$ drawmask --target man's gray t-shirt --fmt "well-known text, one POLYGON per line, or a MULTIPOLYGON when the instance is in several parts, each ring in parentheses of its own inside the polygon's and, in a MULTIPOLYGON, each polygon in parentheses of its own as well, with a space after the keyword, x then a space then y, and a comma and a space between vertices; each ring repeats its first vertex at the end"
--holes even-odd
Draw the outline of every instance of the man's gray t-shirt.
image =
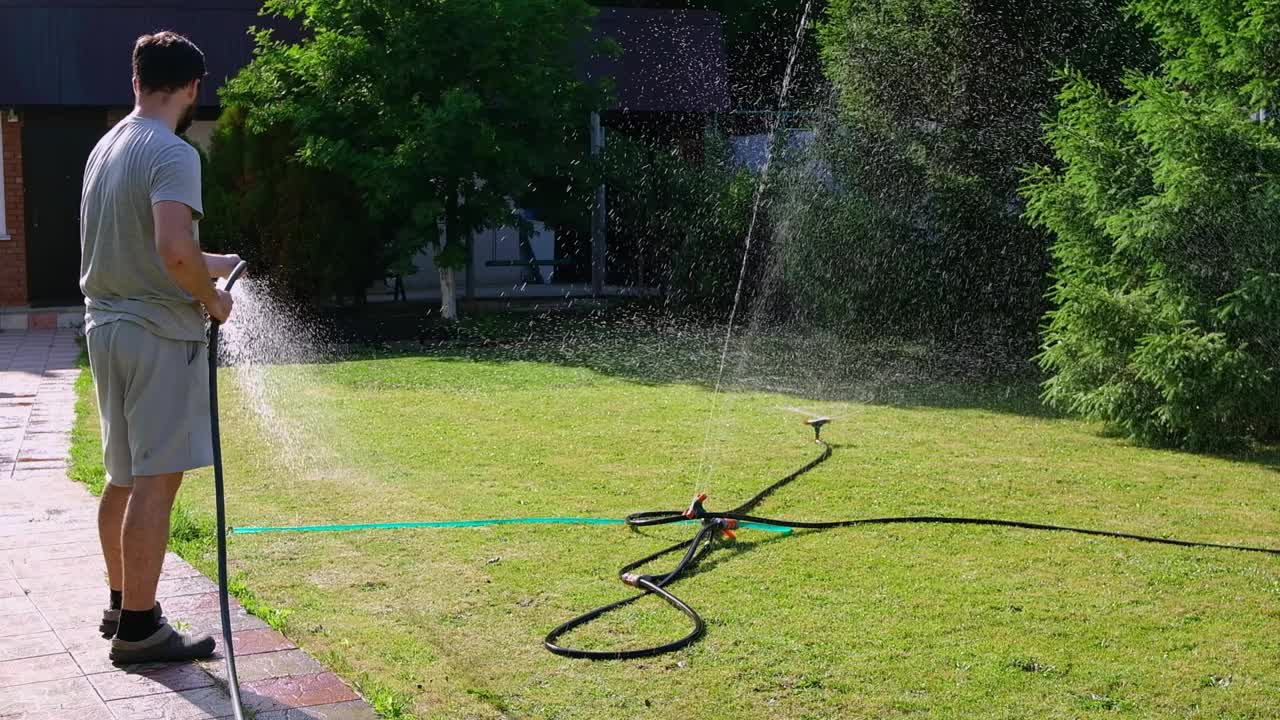
MULTIPOLYGON (((196 150, 159 121, 132 114, 121 121, 98 142, 89 157, 85 170, 81 206, 81 289, 86 299, 86 332, 107 323, 123 320, 137 323, 158 336, 183 341, 205 341, 205 316, 199 303, 170 277, 157 251, 152 206, 160 201, 176 201, 191 207, 194 222, 202 216, 200 159, 196 150)), ((198 242, 198 228, 193 221, 193 233, 198 242)))

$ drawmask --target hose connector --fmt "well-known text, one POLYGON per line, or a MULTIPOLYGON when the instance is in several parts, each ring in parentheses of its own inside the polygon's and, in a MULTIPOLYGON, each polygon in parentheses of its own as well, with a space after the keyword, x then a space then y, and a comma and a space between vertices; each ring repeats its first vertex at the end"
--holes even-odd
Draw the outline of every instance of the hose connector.
POLYGON ((622 582, 627 585, 634 588, 638 588, 640 583, 641 577, 639 574, 633 573, 624 573, 621 577, 622 582))
POLYGON ((740 525, 738 520, 730 518, 715 518, 713 523, 720 528, 723 537, 730 540, 737 540, 735 531, 740 525))

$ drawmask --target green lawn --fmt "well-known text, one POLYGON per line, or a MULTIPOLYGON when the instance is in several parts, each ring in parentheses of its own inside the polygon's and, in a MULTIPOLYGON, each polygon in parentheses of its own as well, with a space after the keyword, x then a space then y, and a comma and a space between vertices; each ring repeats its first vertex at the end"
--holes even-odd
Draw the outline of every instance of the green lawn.
MULTIPOLYGON (((640 533, 617 527, 508 526, 499 528, 234 536, 230 552, 244 589, 297 642, 361 685, 388 717, 445 718, 1059 718, 1274 718, 1280 716, 1280 558, 1226 551, 1191 550, 1098 538, 988 528, 899 526, 776 535, 752 530, 714 554, 709 568, 674 587, 708 619, 707 638, 684 652, 649 660, 597 663, 556 658, 541 648, 542 635, 566 618, 622 596, 615 568, 692 532, 687 527, 640 533)), ((841 392, 839 383, 792 383, 794 394, 733 389, 718 398, 678 360, 652 361, 662 348, 616 339, 606 363, 565 353, 485 350, 274 368, 269 373, 276 414, 265 422, 246 407, 246 387, 226 370, 223 420, 231 523, 240 526, 560 515, 618 517, 630 511, 682 507, 696 488, 710 491, 712 508, 728 508, 816 454, 799 416, 779 409, 797 404, 841 417, 827 432, 837 448, 833 459, 760 507, 761 514, 808 519, 904 514, 966 514, 1070 524, 1222 542, 1280 545, 1280 453, 1226 459, 1138 448, 1104 436, 1098 427, 1041 411, 1030 383, 908 382, 882 392, 841 392), (646 373, 617 359, 642 356, 664 372, 646 373)), ((658 601, 645 601, 570 639, 596 648, 641 644, 684 633, 683 620, 658 601)), ((212 510, 210 475, 202 472, 184 490, 182 501, 198 515, 212 510)), ((81 444, 92 441, 92 413, 82 417, 81 444)))

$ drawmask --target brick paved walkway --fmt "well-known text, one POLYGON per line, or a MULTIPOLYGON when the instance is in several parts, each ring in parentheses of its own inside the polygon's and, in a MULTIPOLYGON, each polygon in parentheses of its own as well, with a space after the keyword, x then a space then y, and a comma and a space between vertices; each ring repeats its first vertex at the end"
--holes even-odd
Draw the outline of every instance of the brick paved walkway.
MULTIPOLYGON (((230 717, 230 701, 220 681, 224 674, 221 657, 207 663, 113 667, 107 659, 108 643, 96 631, 106 599, 105 571, 96 536, 96 499, 66 476, 66 461, 73 418, 79 349, 73 331, 33 331, 25 333, 0 333, 0 718, 7 720, 192 720, 230 717)), ((347 685, 288 640, 236 605, 233 623, 243 700, 259 720, 371 720, 377 716, 347 685)), ((221 637, 216 585, 174 554, 168 554, 158 591, 167 617, 221 637)))

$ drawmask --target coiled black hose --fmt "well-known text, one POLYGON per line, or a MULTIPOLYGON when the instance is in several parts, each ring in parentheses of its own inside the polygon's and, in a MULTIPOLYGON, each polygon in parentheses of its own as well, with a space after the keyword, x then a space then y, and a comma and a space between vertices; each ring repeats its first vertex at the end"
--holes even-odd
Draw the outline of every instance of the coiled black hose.
POLYGON ((1049 530, 1178 546, 1224 549, 1280 555, 1280 549, 1182 540, 1135 534, 1012 520, 943 516, 905 516, 814 522, 784 520, 751 515, 751 511, 775 492, 825 462, 833 453, 832 447, 820 437, 821 428, 827 421, 809 422, 815 428, 815 440, 822 448, 821 453, 806 465, 770 485, 743 504, 727 512, 710 512, 704 506, 705 496, 699 495, 686 511, 650 511, 631 514, 625 519, 630 526, 643 527, 697 520, 703 523, 693 539, 671 546, 624 566, 619 572, 620 580, 642 592, 571 619, 552 630, 544 640, 544 646, 551 652, 565 657, 598 660, 634 659, 664 654, 686 647, 699 639, 705 632, 705 623, 696 611, 667 589, 709 552, 718 536, 729 535, 743 522, 799 529, 827 529, 871 525, 904 524, 953 524, 995 526, 1034 530, 1049 530), (660 645, 627 650, 600 651, 565 647, 558 642, 566 633, 586 625, 602 616, 652 594, 656 595, 686 616, 693 626, 690 632, 680 639, 660 645), (671 571, 655 575, 633 573, 638 567, 681 550, 686 550, 681 560, 671 571))

